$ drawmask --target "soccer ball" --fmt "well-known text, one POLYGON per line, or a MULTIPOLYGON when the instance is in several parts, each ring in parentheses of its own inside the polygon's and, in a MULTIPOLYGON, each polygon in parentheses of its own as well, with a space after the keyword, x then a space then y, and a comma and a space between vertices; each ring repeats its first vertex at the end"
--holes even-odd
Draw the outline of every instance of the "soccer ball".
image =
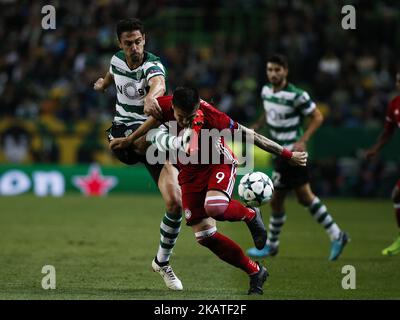
POLYGON ((265 174, 261 172, 254 172, 245 174, 240 181, 238 188, 238 193, 240 198, 246 205, 258 207, 266 203, 271 200, 273 194, 274 188, 272 180, 265 174))

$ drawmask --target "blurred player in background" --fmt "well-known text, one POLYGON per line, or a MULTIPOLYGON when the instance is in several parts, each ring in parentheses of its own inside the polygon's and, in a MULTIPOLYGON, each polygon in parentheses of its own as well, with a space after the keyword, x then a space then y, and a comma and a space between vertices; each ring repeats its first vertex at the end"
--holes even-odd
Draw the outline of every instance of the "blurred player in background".
MULTIPOLYGON (((234 154, 225 144, 222 137, 210 146, 218 156, 218 163, 210 161, 184 164, 180 163, 179 183, 182 189, 182 201, 187 225, 191 226, 199 244, 206 247, 222 260, 241 269, 249 275, 250 283, 248 294, 263 294, 262 286, 268 275, 267 271, 264 267, 248 258, 237 243, 217 231, 215 220, 222 221, 244 221, 250 230, 255 246, 260 249, 264 246, 267 236, 259 208, 244 207, 240 202, 230 198, 235 184, 237 161, 234 154)), ((278 144, 242 126, 206 102, 200 99, 197 90, 193 88, 180 87, 175 90, 173 96, 167 96, 158 98, 163 114, 162 122, 177 121, 179 131, 188 127, 182 137, 174 137, 161 129, 150 131, 147 136, 147 140, 155 144, 162 150, 181 149, 190 154, 195 151, 202 160, 207 149, 201 149, 202 143, 197 142, 197 148, 191 149, 192 140, 200 133, 200 129, 230 129, 232 133, 236 130, 241 130, 243 134, 254 135, 254 143, 264 150, 279 156, 295 165, 306 165, 306 152, 291 152, 278 144), (185 137, 192 138, 187 141, 185 137), (195 136, 192 131, 196 132, 195 136)), ((125 148, 129 145, 134 145, 140 136, 159 125, 157 119, 151 118, 145 122, 141 128, 127 138, 114 139, 111 143, 114 148, 125 148)), ((206 160, 214 159, 211 154, 206 160)))
MULTIPOLYGON (((366 155, 367 159, 374 157, 391 139, 396 128, 400 128, 400 96, 396 96, 390 103, 387 110, 385 121, 384 128, 377 141, 370 149, 366 151, 366 155)), ((395 213, 398 227, 400 228, 400 178, 396 184, 393 190, 392 194, 392 198, 394 205, 395 213)), ((385 255, 394 255, 400 253, 400 234, 397 239, 387 248, 383 249, 382 254, 385 255)), ((397 90, 400 90, 400 72, 397 72, 396 77, 396 86, 397 90)))
MULTIPOLYGON (((109 142, 118 137, 125 137, 133 132, 151 115, 159 119, 162 115, 161 110, 156 98, 166 94, 166 71, 159 58, 151 53, 144 50, 145 42, 145 34, 142 22, 137 19, 126 19, 118 22, 116 27, 120 49, 111 59, 109 70, 104 78, 99 78, 94 85, 94 90, 103 91, 114 82, 117 90, 116 105, 116 111, 112 126, 108 131, 108 138, 109 142)), ((169 264, 170 257, 178 236, 182 219, 181 208, 181 196, 177 178, 178 172, 176 168, 169 163, 152 165, 147 162, 144 155, 145 151, 136 152, 130 148, 113 150, 114 155, 123 163, 130 165, 140 162, 144 164, 158 186, 166 205, 166 212, 162 220, 160 227, 161 238, 159 248, 155 258, 152 262, 152 268, 162 276, 168 288, 175 290, 183 290, 181 281, 177 278, 169 264)))
MULTIPOLYGON (((253 127, 256 131, 267 124, 271 138, 290 150, 297 151, 306 151, 306 144, 323 121, 323 117, 308 93, 288 82, 288 65, 286 57, 279 55, 273 55, 266 63, 266 72, 269 83, 263 86, 261 94, 265 111, 253 127), (308 117, 310 121, 304 133, 302 129, 302 121, 304 117, 308 117)), ((329 260, 337 260, 348 240, 348 235, 340 229, 328 212, 326 207, 312 191, 310 185, 308 167, 293 167, 279 157, 274 159, 274 169, 273 178, 275 189, 271 203, 272 213, 269 226, 269 236, 264 249, 251 248, 247 252, 248 256, 260 258, 277 255, 279 247, 279 235, 286 219, 284 203, 287 194, 294 189, 298 202, 308 209, 317 222, 324 227, 331 241, 329 260)))

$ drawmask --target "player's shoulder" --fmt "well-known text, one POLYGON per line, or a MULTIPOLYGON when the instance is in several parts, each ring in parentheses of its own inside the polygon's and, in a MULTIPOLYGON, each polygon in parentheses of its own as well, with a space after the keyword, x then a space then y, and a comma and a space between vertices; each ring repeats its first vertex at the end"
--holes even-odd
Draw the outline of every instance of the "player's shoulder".
POLYGON ((145 51, 144 61, 147 62, 159 62, 161 61, 160 57, 159 57, 152 53, 147 51, 145 51))
POLYGON ((143 65, 143 67, 159 66, 162 65, 160 57, 157 56, 149 52, 145 51, 143 65))
POLYGON ((172 107, 172 96, 170 95, 166 95, 168 96, 161 96, 157 98, 158 103, 162 111, 163 117, 163 123, 165 120, 165 122, 169 121, 174 120, 174 113, 172 107))
POLYGON ((269 83, 265 83, 262 87, 261 91, 261 95, 265 95, 272 92, 272 85, 269 83))
POLYGON ((311 103, 312 100, 308 92, 305 90, 291 83, 288 83, 287 88, 286 86, 285 91, 291 94, 295 103, 295 105, 302 105, 305 103, 311 103))
POLYGON ((173 107, 172 106, 172 96, 170 95, 164 95, 166 96, 161 96, 157 98, 158 104, 159 102, 160 107, 167 108, 173 107))
POLYGON ((200 99, 200 103, 199 110, 203 111, 205 124, 204 124, 203 128, 208 129, 216 129, 220 130, 229 129, 237 129, 238 123, 233 120, 225 113, 212 104, 204 100, 200 99))
POLYGON ((216 114, 220 114, 223 112, 219 110, 214 106, 214 105, 202 99, 200 99, 200 104, 199 108, 207 115, 208 113, 209 115, 216 114))
POLYGON ((141 66, 143 70, 146 77, 150 75, 150 74, 157 75, 165 75, 166 71, 159 57, 149 52, 145 51, 144 61, 143 62, 141 66))
POLYGON ((303 89, 297 86, 292 83, 288 83, 287 88, 286 86, 285 91, 289 92, 294 93, 297 95, 295 96, 300 96, 307 92, 303 89))
POLYGON ((208 102, 202 99, 200 99, 200 102, 199 109, 203 111, 204 115, 204 119, 205 118, 207 122, 209 121, 213 122, 214 120, 217 121, 222 117, 224 113, 216 108, 215 106, 208 102))
POLYGON ((125 62, 126 60, 125 55, 123 51, 124 50, 120 50, 118 51, 111 57, 115 58, 120 59, 120 60, 125 62))
POLYGON ((118 67, 122 67, 126 66, 126 62, 125 55, 123 51, 124 50, 121 50, 117 52, 112 56, 111 61, 110 63, 115 66, 118 67))

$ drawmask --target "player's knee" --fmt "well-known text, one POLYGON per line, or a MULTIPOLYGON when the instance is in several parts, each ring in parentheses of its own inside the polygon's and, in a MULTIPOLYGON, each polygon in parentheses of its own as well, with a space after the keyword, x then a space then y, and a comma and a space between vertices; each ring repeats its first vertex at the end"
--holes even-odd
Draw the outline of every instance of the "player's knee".
POLYGON ((210 217, 217 219, 223 216, 227 206, 226 206, 222 204, 217 206, 213 206, 206 204, 205 203, 204 209, 205 207, 206 214, 210 217))
POLYGON ((298 203, 302 205, 302 206, 309 207, 312 203, 315 197, 315 195, 311 194, 300 194, 302 195, 298 195, 297 198, 298 203))
POLYGON ((196 232, 195 233, 196 240, 199 244, 203 246, 208 247, 213 240, 213 237, 216 232, 217 232, 217 228, 214 226, 210 226, 207 229, 196 232))
POLYGON ((221 218, 224 214, 226 210, 229 205, 229 201, 227 198, 221 197, 215 196, 217 197, 207 197, 205 200, 204 208, 207 215, 217 220, 221 218))
POLYGON ((180 197, 176 196, 170 196, 165 202, 166 207, 166 211, 171 214, 175 214, 178 216, 182 215, 181 214, 182 208, 181 201, 180 197))

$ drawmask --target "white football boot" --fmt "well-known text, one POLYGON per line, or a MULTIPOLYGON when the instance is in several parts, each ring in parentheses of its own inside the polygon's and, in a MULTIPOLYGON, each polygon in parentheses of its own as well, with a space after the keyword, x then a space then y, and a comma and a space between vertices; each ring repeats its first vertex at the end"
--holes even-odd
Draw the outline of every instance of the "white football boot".
POLYGON ((152 267, 153 271, 159 273, 164 280, 167 287, 173 290, 183 290, 183 287, 181 282, 178 278, 173 271, 172 267, 168 264, 168 265, 162 267, 157 264, 153 258, 152 265, 152 267))

